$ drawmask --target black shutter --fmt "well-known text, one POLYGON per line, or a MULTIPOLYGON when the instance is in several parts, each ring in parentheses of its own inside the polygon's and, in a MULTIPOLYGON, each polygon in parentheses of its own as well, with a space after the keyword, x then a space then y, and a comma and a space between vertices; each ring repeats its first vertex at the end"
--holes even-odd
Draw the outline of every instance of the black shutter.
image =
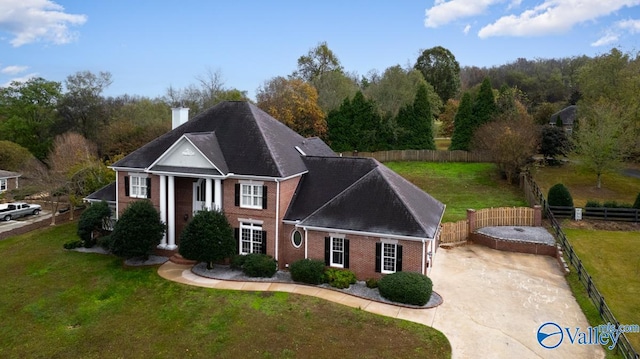
POLYGON ((374 245, 376 245, 375 252, 375 272, 380 273, 381 273, 381 265, 382 247, 382 243, 379 243, 379 242, 374 245))
POLYGON ((262 207, 263 209, 267 209, 267 186, 263 186, 262 189, 262 207))
POLYGON ((125 186, 125 196, 129 197, 130 195, 130 181, 129 176, 125 176, 124 178, 125 186))
POLYGON ((329 237, 325 237, 325 265, 328 266, 330 265, 330 255, 331 251, 330 247, 331 243, 331 238, 329 237))
POLYGON ((146 178, 147 194, 147 198, 151 199, 151 178, 146 178))
POLYGON ((349 240, 345 238, 344 241, 344 267, 345 269, 349 268, 349 240))
POLYGON ((240 252, 241 245, 240 240, 240 228, 234 228, 234 236, 236 241, 237 249, 236 253, 239 254, 240 252))
POLYGON ((261 253, 263 254, 267 254, 267 233, 266 231, 262 231, 262 238, 261 253))
POLYGON ((240 206, 240 185, 241 184, 237 183, 235 185, 235 206, 240 206))
POLYGON ((397 245, 396 248, 397 248, 396 259, 396 272, 398 272, 402 271, 402 247, 401 245, 397 245))

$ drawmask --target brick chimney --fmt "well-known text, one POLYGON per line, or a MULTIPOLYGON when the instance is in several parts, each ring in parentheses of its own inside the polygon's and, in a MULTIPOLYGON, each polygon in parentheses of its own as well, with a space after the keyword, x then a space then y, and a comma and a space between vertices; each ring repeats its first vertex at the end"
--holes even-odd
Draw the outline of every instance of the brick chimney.
POLYGON ((189 112, 189 108, 180 107, 178 108, 172 108, 172 129, 174 129, 188 121, 189 112))

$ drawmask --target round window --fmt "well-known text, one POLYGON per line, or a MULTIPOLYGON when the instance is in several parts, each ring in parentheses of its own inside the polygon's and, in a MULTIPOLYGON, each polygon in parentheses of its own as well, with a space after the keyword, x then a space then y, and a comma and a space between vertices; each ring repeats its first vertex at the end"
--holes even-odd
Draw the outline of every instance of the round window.
POLYGON ((294 247, 298 248, 301 246, 302 242, 302 235, 299 230, 294 230, 292 234, 292 242, 294 246, 294 247))

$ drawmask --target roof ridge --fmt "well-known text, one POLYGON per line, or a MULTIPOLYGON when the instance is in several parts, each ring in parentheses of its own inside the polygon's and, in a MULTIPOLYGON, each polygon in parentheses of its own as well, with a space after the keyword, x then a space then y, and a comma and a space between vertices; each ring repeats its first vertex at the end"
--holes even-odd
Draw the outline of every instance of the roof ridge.
MULTIPOLYGON (((275 149, 267 139, 265 135, 264 131, 257 116, 258 115, 255 111, 258 107, 248 102, 246 102, 250 110, 252 115, 253 121, 259 130, 260 136, 264 142, 268 149, 269 155, 277 169, 280 176, 283 176, 283 170, 280 165, 278 161, 277 162, 273 155, 275 149)), ((275 121, 279 122, 278 120, 275 121)))

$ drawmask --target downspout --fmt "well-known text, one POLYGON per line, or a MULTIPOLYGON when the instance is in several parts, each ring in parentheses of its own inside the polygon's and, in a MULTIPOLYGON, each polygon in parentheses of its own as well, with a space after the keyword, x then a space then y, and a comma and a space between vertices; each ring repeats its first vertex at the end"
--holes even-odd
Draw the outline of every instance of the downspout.
POLYGON ((426 275, 425 268, 426 256, 425 247, 426 243, 425 238, 422 238, 422 258, 421 269, 421 273, 424 275, 426 275))
POLYGON ((307 228, 305 227, 303 227, 303 229, 305 233, 305 237, 304 241, 305 245, 305 254, 304 259, 307 259, 308 257, 308 235, 307 228))
POLYGON ((275 222, 276 220, 275 231, 275 255, 274 257, 277 263, 278 260, 279 248, 278 242, 279 244, 279 225, 280 227, 279 218, 280 196, 280 183, 278 179, 275 179, 276 185, 276 215, 275 222))
POLYGON ((116 221, 119 219, 119 200, 120 196, 119 189, 118 183, 119 185, 119 178, 118 180, 119 174, 120 173, 116 170, 115 169, 116 175, 116 211, 115 215, 116 221))

